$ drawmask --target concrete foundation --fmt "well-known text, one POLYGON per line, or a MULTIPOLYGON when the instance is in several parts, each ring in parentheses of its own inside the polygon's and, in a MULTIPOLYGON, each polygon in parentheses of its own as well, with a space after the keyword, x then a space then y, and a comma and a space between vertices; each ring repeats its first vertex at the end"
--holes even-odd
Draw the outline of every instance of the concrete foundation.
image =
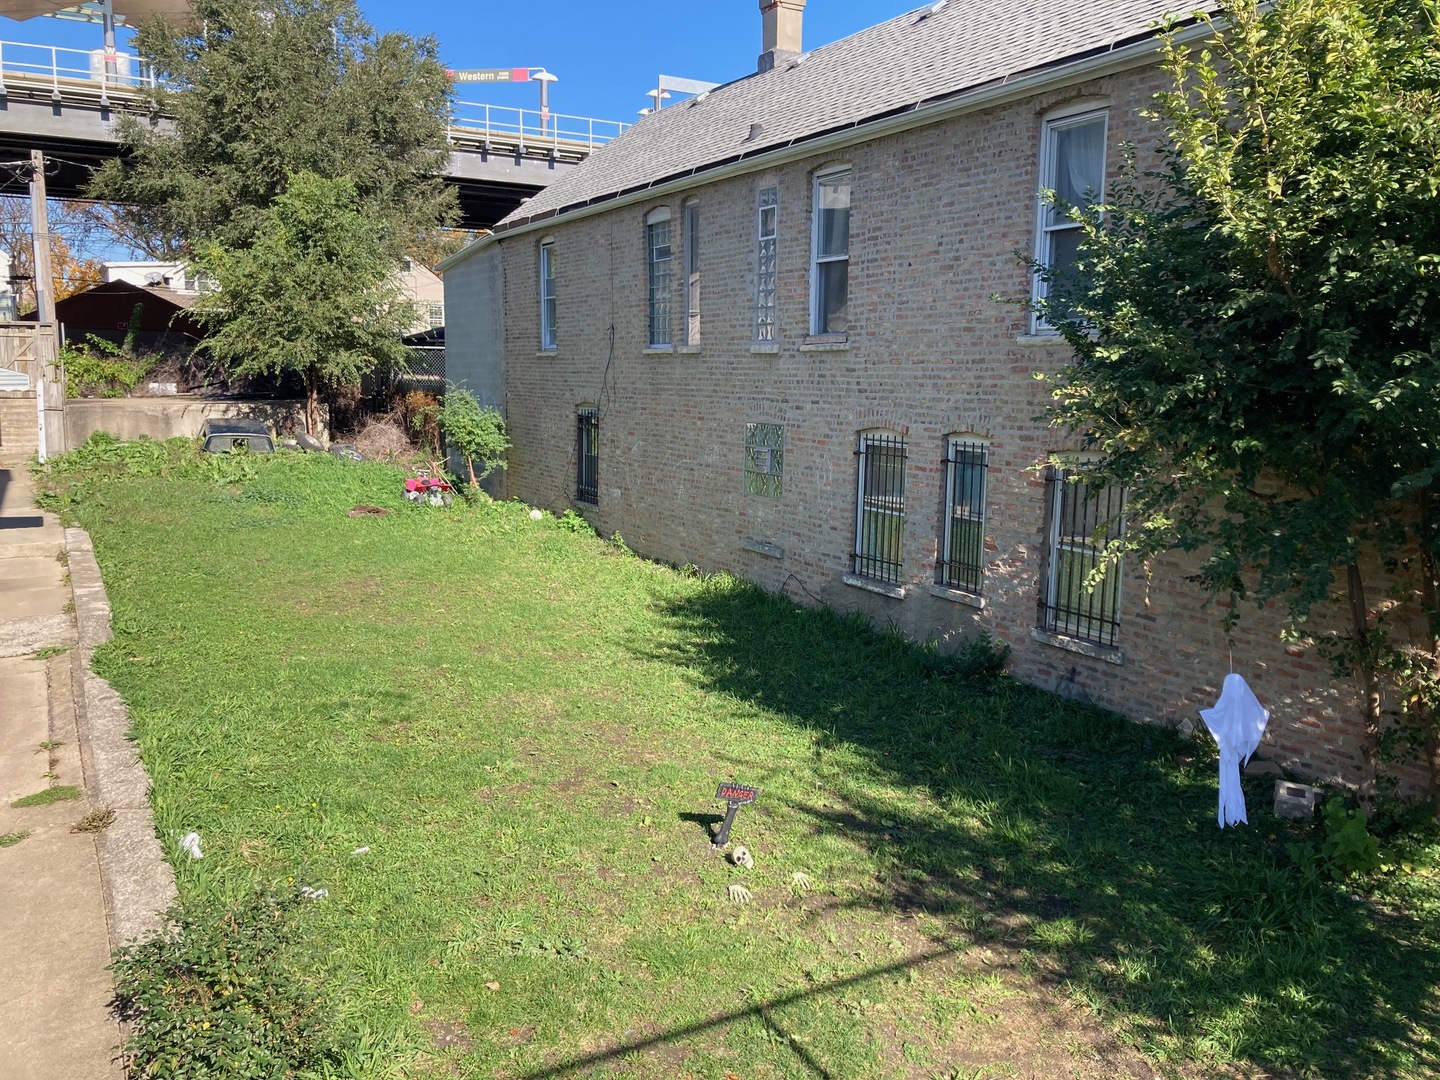
MULTIPOLYGON (((77 447, 98 430, 126 440, 148 437, 156 440, 198 436, 207 418, 245 418, 265 422, 276 435, 285 435, 304 430, 304 402, 299 400, 248 400, 174 396, 170 397, 107 399, 70 399, 65 406, 66 446, 77 447)), ((323 430, 318 436, 328 442, 328 411, 322 407, 323 430)))

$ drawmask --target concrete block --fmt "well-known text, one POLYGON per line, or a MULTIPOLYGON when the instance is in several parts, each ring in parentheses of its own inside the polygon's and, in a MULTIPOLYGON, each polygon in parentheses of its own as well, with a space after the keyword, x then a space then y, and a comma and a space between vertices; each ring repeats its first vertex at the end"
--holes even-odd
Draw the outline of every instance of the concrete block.
POLYGON ((1277 781, 1274 800, 1274 813, 1279 817, 1300 820, 1313 819, 1316 809, 1323 797, 1323 792, 1318 788, 1281 779, 1277 781))

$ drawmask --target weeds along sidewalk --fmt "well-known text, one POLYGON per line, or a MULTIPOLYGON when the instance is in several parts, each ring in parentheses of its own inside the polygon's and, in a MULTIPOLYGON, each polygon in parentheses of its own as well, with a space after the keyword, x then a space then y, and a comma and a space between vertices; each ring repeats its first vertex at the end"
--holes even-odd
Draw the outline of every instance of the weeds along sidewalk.
POLYGON ((86 1080, 121 1076, 115 1057, 120 1033, 107 1008, 112 986, 107 968, 111 945, 94 828, 104 826, 104 804, 89 798, 75 701, 76 627, 62 531, 54 517, 36 510, 26 467, 0 464, 0 970, 6 972, 0 995, 0 1075, 18 1080, 86 1080))

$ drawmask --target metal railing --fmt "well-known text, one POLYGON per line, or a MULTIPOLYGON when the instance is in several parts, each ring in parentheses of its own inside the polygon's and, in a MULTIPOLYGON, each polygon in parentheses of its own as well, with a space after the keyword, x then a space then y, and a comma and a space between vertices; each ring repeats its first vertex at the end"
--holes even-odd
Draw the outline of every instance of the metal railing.
POLYGON ((451 112, 452 142, 457 136, 476 135, 538 149, 554 146, 583 146, 588 150, 604 145, 620 135, 629 125, 617 121, 555 113, 543 114, 538 111, 460 100, 452 101, 451 112))
POLYGON ((115 72, 107 77, 104 49, 81 50, 0 40, 0 86, 12 79, 16 82, 49 84, 55 96, 59 94, 62 80, 72 83, 78 81, 118 87, 141 88, 155 86, 155 76, 147 64, 134 54, 118 53, 114 57, 115 72))
MULTIPOLYGON (((619 136, 630 125, 605 119, 524 109, 463 100, 451 101, 451 144, 464 145, 472 142, 487 150, 496 144, 525 153, 570 152, 581 156, 619 136)), ((107 74, 104 49, 84 50, 0 40, 0 98, 14 88, 49 88, 54 101, 62 101, 64 91, 145 89, 158 85, 154 71, 135 54, 115 53, 113 73, 107 74)))

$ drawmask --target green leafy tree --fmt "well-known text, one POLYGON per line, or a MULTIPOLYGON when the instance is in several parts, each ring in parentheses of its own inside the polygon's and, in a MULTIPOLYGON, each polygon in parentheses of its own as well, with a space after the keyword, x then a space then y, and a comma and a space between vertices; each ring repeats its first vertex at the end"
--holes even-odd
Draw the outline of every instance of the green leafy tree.
POLYGON ((1279 607, 1295 636, 1316 638, 1337 671, 1357 678, 1364 715, 1367 802, 1388 739, 1428 755, 1436 804, 1440 810, 1440 576, 1440 197, 1440 0, 1281 0, 1269 7, 1242 1, 1226 10, 1205 47, 1189 48, 1170 35, 1163 59, 1173 87, 1158 97, 1155 113, 1164 137, 1157 166, 1145 172, 1132 164, 1099 213, 1072 211, 1084 225, 1084 250, 1073 276, 1047 272, 1051 295, 1038 306, 1075 349, 1074 361, 1054 378, 1053 421, 1087 435, 1106 454, 1105 476, 1128 487, 1132 525, 1112 549, 1152 553, 1176 548, 1200 553, 1198 580, 1238 618, 1245 598, 1279 607))
POLYGON ((503 418, 495 408, 482 407, 469 390, 450 384, 445 393, 439 416, 439 425, 448 445, 465 459, 471 487, 478 486, 479 479, 489 475, 503 460, 504 453, 512 445, 506 434, 503 418), (483 467, 478 477, 475 470, 476 460, 482 461, 483 467))
POLYGON ((361 18, 355 0, 193 0, 193 20, 181 27, 158 17, 143 24, 135 46, 162 82, 151 96, 151 122, 122 117, 119 133, 125 154, 97 171, 90 194, 123 207, 118 213, 126 235, 142 238, 147 250, 189 255, 212 243, 245 248, 266 226, 266 210, 286 189, 289 177, 303 173, 351 180, 364 212, 385 225, 386 256, 398 261, 409 243, 451 220, 455 200, 439 178, 447 162, 447 108, 450 85, 432 40, 391 33, 377 35, 361 18))
POLYGON ((213 244, 199 253, 198 264, 215 279, 219 289, 201 296, 190 312, 212 331, 201 345, 238 374, 279 374, 297 371, 303 378, 307 392, 306 421, 310 433, 320 432, 320 395, 356 385, 362 375, 380 363, 403 365, 406 351, 400 337, 414 318, 414 305, 402 300, 390 270, 384 224, 367 215, 353 181, 302 173, 289 176, 287 188, 257 219, 252 244, 242 249, 213 244))

